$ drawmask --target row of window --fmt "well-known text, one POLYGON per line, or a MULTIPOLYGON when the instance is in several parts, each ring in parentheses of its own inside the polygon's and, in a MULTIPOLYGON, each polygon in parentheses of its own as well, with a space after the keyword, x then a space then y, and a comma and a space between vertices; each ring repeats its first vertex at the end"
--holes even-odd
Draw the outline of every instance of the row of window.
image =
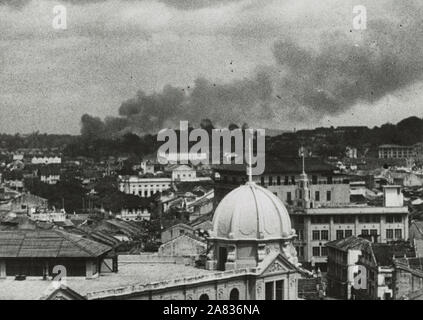
POLYGON ((386 223, 401 223, 402 221, 402 216, 400 215, 387 215, 386 218, 386 223))
MULTIPOLYGON (((355 223, 355 215, 337 215, 333 217, 333 222, 336 224, 351 224, 355 223)), ((380 223, 381 218, 380 215, 360 215, 357 220, 361 223, 380 223)), ((330 216, 311 216, 311 224, 330 224, 330 216)), ((402 223, 402 215, 386 215, 386 223, 402 223)))
POLYGON ((386 238, 389 239, 402 239, 402 229, 386 229, 386 238))
POLYGON ((316 257, 320 257, 323 256, 321 257, 327 256, 327 247, 323 246, 321 247, 312 247, 312 255, 316 257))
POLYGON ((322 231, 317 230, 313 230, 312 233, 312 240, 329 240, 329 231, 327 230, 320 230, 322 231))
MULTIPOLYGON (((296 176, 268 176, 266 180, 266 176, 260 176, 260 184, 264 186, 265 185, 271 186, 282 185, 296 185, 296 176)), ((341 183, 343 182, 338 180, 334 181, 331 176, 325 178, 324 180, 319 180, 318 176, 312 176, 311 184, 315 185, 320 184, 328 184, 341 183)), ((227 183, 230 182, 236 184, 245 182, 245 178, 243 177, 231 176, 233 177, 225 176, 225 174, 222 178, 223 182, 227 183)))
POLYGON ((284 298, 284 281, 282 280, 278 280, 276 281, 266 282, 265 285, 265 300, 283 300, 284 298))
MULTIPOLYGON (((316 241, 323 240, 329 240, 329 230, 312 230, 312 240, 316 241)), ((402 239, 402 229, 386 229, 386 239, 402 239)), ((346 229, 348 230, 336 230, 336 240, 344 239, 353 235, 352 230, 346 229)), ((370 236, 377 237, 378 233, 377 229, 361 229, 361 235, 366 236, 370 236)))

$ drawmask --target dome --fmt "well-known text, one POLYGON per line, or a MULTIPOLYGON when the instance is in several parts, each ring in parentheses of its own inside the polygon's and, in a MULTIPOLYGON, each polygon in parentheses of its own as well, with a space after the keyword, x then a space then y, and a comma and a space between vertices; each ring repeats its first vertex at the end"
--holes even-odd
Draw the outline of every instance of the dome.
POLYGON ((221 238, 235 240, 253 240, 290 239, 295 236, 295 232, 291 227, 291 221, 287 210, 280 199, 268 190, 251 182, 239 187, 225 196, 216 209, 213 219, 213 227, 212 238, 221 238))

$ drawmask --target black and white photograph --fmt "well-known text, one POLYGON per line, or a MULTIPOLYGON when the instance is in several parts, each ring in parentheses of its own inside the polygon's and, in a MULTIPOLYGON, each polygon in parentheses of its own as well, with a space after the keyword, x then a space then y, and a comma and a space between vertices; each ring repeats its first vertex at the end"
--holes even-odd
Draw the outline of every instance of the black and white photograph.
POLYGON ((423 0, 0 0, 0 300, 147 300, 163 319, 243 316, 248 319, 269 314, 265 300, 423 300, 423 0))

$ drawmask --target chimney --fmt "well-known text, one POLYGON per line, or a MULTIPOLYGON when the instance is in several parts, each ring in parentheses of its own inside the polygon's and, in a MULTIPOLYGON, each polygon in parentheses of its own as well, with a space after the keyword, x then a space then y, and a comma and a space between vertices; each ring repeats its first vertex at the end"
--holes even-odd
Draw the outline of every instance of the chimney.
POLYGON ((401 186, 395 185, 387 185, 385 186, 384 187, 384 206, 387 207, 403 207, 404 205, 404 200, 403 195, 401 191, 401 186))

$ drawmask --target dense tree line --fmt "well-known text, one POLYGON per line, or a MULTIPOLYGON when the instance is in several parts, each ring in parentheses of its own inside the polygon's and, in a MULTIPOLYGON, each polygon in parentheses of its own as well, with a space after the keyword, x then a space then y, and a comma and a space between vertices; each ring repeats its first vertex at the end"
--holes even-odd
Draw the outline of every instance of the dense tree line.
MULTIPOLYGON (((281 156, 296 156, 300 146, 306 146, 315 154, 325 156, 339 156, 343 154, 346 146, 356 147, 361 153, 365 153, 369 150, 375 151, 377 146, 383 144, 389 144, 412 145, 423 140, 423 119, 416 117, 409 117, 396 124, 387 123, 375 128, 360 127, 350 130, 339 130, 339 128, 329 127, 285 133, 279 136, 269 137, 266 142, 266 150, 270 153, 281 156)), ((152 153, 157 150, 161 142, 157 142, 157 135, 148 134, 141 136, 132 133, 116 134, 106 133, 98 123, 98 131, 95 130, 97 122, 90 126, 84 126, 80 136, 58 135, 51 135, 35 133, 28 136, 14 135, 0 135, 0 146, 12 151, 21 148, 52 148, 57 147, 62 149, 65 156, 74 157, 83 156, 96 159, 111 156, 123 156, 142 157, 152 153)), ((210 134, 214 126, 211 120, 205 119, 198 125, 210 134)), ((247 128, 246 124, 239 126, 235 124, 231 124, 228 129, 247 128)))

